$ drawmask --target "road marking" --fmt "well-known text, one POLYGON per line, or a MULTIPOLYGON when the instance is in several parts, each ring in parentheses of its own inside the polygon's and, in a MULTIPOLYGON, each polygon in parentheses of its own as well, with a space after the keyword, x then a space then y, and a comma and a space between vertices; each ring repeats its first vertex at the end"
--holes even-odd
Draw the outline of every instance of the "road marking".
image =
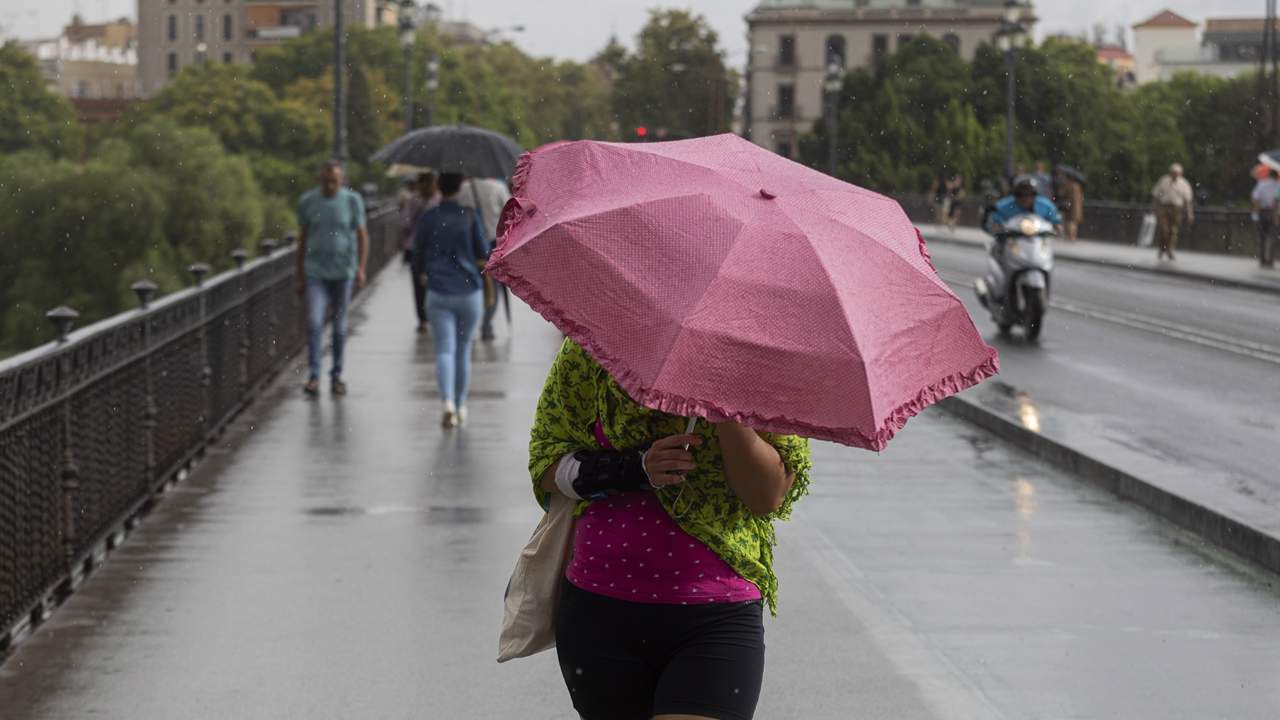
MULTIPOLYGON (((1080 303, 1054 299, 1048 303, 1051 308, 1094 319, 1148 332, 1218 350, 1274 364, 1280 366, 1280 348, 1237 338, 1136 313, 1080 303)), ((939 275, 949 284, 973 289, 974 285, 972 281, 963 280, 954 273, 939 271, 939 275)))

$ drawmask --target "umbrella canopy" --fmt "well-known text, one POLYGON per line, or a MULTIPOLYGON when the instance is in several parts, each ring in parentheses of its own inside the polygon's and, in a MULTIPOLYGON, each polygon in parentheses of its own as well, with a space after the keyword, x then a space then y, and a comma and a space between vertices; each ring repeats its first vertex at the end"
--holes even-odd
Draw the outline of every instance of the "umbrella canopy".
POLYGON ((441 173, 451 172, 474 177, 505 178, 511 175, 522 150, 516 142, 507 136, 480 128, 462 125, 424 127, 407 133, 375 153, 371 159, 383 163, 430 167, 441 173))
POLYGON ((1260 153, 1258 157, 1258 161, 1269 168, 1280 171, 1280 149, 1260 153))
POLYGON ((1056 166, 1058 172, 1082 185, 1087 185, 1087 175, 1082 171, 1072 166, 1066 165, 1060 165, 1056 166))
POLYGON ((588 351, 639 404, 674 415, 738 421, 761 430, 796 434, 879 450, 908 419, 929 405, 998 372, 997 354, 981 340, 963 304, 933 270, 922 239, 895 201, 803 167, 730 134, 686 141, 639 144, 580 142, 552 144, 522 158, 515 176, 515 195, 503 213, 498 246, 485 269, 588 351))

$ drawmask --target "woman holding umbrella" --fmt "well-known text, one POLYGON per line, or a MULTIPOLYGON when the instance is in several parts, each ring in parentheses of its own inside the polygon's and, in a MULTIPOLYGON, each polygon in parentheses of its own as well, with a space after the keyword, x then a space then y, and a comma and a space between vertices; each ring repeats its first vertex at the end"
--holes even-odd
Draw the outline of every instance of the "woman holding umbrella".
POLYGON ((554 624, 560 668, 576 709, 585 720, 751 719, 759 697, 764 666, 763 607, 776 613, 779 583, 773 567, 774 526, 809 489, 809 436, 878 450, 918 410, 996 372, 995 352, 981 342, 963 305, 933 271, 918 235, 896 203, 776 156, 733 135, 685 141, 634 145, 587 142, 554 144, 522 158, 499 230, 499 245, 486 269, 566 334, 542 391, 531 436, 529 466, 536 496, 545 509, 553 492, 580 502, 554 624))

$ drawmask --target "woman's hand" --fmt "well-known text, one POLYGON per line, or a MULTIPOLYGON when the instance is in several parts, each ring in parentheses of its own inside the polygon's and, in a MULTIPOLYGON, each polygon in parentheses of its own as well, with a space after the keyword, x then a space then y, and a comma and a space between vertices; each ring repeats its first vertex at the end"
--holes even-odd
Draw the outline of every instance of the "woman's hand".
POLYGON ((701 446, 703 442, 698 435, 682 434, 665 437, 655 442, 644 455, 644 467, 651 485, 659 488, 683 482, 683 474, 697 468, 692 453, 685 450, 685 446, 701 446))

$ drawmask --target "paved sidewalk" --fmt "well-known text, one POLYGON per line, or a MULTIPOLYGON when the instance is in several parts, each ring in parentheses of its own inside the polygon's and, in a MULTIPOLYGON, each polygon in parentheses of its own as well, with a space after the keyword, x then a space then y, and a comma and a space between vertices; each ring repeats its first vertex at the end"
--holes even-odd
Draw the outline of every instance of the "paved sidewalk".
MULTIPOLYGON (((1081 239, 1074 242, 1062 240, 1055 243, 1055 255, 1058 259, 1125 268, 1261 291, 1280 293, 1280 270, 1269 270, 1259 267, 1257 259, 1188 251, 1177 251, 1177 261, 1157 261, 1154 249, 1081 239)), ((921 224, 917 226, 928 241, 978 246, 984 246, 991 238, 986 232, 972 227, 958 227, 953 230, 941 225, 921 224)))
MULTIPOLYGON (((430 343, 414 335, 405 275, 389 269, 353 311, 348 397, 304 400, 299 377, 285 378, 242 418, 206 463, 168 496, 87 584, 0 668, 0 716, 5 720, 277 720, 568 719, 573 717, 553 652, 500 666, 493 662, 502 592, 515 557, 538 517, 524 470, 528 426, 559 335, 517 303, 515 340, 479 347, 471 426, 452 433, 439 428, 430 343)), ((1280 596, 1270 578, 1233 566, 1165 523, 1057 472, 943 412, 914 418, 884 454, 816 443, 813 493, 779 529, 780 616, 766 621, 769 659, 759 719, 992 720, 1034 718, 1124 718, 1273 720, 1280 696, 1280 596)))

